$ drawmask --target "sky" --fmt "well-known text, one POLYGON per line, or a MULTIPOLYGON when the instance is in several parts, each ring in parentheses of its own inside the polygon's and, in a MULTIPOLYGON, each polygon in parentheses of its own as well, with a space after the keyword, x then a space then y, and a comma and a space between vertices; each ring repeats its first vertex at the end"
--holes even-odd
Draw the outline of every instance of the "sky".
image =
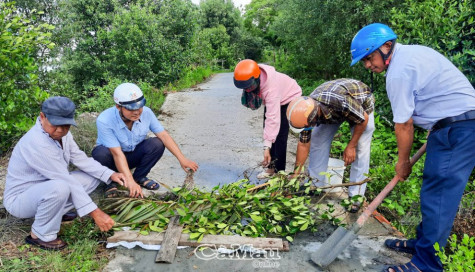
MULTIPOLYGON (((250 3, 252 1, 250 0, 233 0, 234 5, 239 8, 243 9, 245 6, 246 5, 250 3), (239 6, 243 5, 242 6, 242 7, 239 6)), ((192 0, 193 3, 198 4, 199 4, 200 0, 192 0)))

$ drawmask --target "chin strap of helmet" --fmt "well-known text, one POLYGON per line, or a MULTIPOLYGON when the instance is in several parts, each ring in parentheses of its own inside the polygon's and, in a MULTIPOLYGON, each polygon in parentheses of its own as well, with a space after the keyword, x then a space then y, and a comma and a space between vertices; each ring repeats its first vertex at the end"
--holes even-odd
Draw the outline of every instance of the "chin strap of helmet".
POLYGON ((119 112, 121 117, 124 121, 128 121, 133 122, 133 121, 129 119, 124 116, 122 110, 123 106, 119 105, 120 109, 119 112))
POLYGON ((395 44, 395 40, 391 40, 392 44, 391 42, 391 47, 388 53, 386 54, 383 53, 380 49, 379 47, 377 50, 380 54, 386 66, 388 66, 390 61, 390 56, 393 51, 395 44))
POLYGON ((374 78, 374 74, 371 70, 370 74, 371 86, 371 93, 375 92, 374 91, 374 81, 373 76, 374 78))

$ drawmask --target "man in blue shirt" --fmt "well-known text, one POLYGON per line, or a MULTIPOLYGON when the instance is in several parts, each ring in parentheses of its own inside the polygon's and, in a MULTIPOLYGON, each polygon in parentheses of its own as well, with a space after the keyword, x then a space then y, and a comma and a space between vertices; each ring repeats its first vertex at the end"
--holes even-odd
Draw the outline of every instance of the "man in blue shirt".
MULTIPOLYGON (((104 165, 125 175, 131 197, 143 196, 140 186, 150 190, 156 190, 160 187, 157 182, 147 177, 147 175, 163 154, 165 147, 176 157, 184 170, 190 169, 194 171, 198 170, 198 165, 184 156, 173 139, 158 121, 151 109, 145 106, 146 101, 141 90, 137 85, 130 83, 122 83, 114 90, 114 100, 116 105, 106 110, 100 114, 96 122, 98 132, 97 145, 92 152, 92 157, 104 165), (150 130, 157 137, 145 138, 150 130), (132 175, 131 171, 132 168, 136 168, 132 175)), ((106 188, 106 196, 111 197, 116 195, 116 190, 113 186, 106 188)))
POLYGON ((422 220, 417 229, 417 238, 406 241, 396 240, 386 240, 385 245, 393 249, 414 254, 410 262, 404 265, 388 267, 385 271, 443 271, 442 265, 435 253, 434 245, 437 241, 442 248, 446 245, 458 207, 469 177, 475 166, 475 90, 466 77, 445 57, 431 48, 418 45, 403 45, 396 42, 396 35, 387 25, 376 23, 364 27, 355 36, 351 45, 352 65, 362 60, 366 69, 379 73, 386 71, 386 88, 393 112, 398 146, 398 160, 395 171, 401 181, 405 180, 411 172, 409 158, 413 140, 413 124, 431 131, 427 140, 427 152, 420 195, 422 220))

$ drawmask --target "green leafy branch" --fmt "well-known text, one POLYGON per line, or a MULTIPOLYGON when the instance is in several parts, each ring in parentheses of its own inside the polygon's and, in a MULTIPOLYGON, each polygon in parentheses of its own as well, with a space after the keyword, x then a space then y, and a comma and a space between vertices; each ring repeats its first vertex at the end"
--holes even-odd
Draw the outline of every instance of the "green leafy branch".
POLYGON ((173 192, 176 196, 176 200, 164 201, 151 198, 146 199, 114 198, 104 199, 101 204, 105 211, 110 213, 117 223, 116 227, 129 226, 135 229, 139 228, 142 234, 147 234, 151 231, 162 232, 167 228, 170 218, 176 215, 180 215, 180 224, 184 224, 183 233, 190 233, 190 239, 201 240, 205 234, 239 235, 253 237, 282 236, 291 241, 296 233, 316 226, 316 211, 314 206, 313 209, 309 195, 296 196, 291 194, 310 187, 311 181, 301 185, 299 178, 290 178, 285 174, 279 174, 269 180, 269 185, 258 191, 248 191, 255 186, 245 179, 229 184, 214 187, 211 192, 202 191, 196 188, 192 190, 187 190, 183 188, 174 188, 173 192))

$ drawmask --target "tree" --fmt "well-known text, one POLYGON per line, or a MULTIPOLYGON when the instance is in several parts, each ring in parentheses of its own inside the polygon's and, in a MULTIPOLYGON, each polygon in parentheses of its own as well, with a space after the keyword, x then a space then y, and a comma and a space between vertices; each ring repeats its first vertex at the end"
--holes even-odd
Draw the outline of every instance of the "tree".
POLYGON ((202 28, 215 28, 222 24, 225 28, 227 33, 230 37, 232 42, 238 41, 239 37, 237 31, 242 26, 242 21, 239 9, 234 6, 232 0, 204 0, 200 2, 201 20, 201 24, 202 28))
POLYGON ((211 62, 215 65, 218 60, 224 61, 224 64, 227 69, 234 62, 233 53, 233 49, 230 44, 230 36, 227 34, 226 29, 223 25, 217 25, 216 27, 208 28, 204 28, 198 33, 193 46, 197 51, 196 52, 200 63, 207 62, 211 62))
MULTIPOLYGON (((0 2, 0 49, 0 91, 0 150, 5 150, 17 140, 23 133, 29 129, 34 122, 34 117, 38 114, 41 102, 47 98, 48 94, 39 88, 38 83, 38 51, 46 47, 51 48, 55 45, 49 41, 50 33, 53 27, 47 24, 34 25, 32 20, 27 19, 24 14, 20 13, 16 8, 13 3, 6 3, 0 2)), ((31 11, 30 16, 35 19, 36 13, 31 11)))
POLYGON ((164 1, 158 14, 154 14, 151 7, 136 5, 131 6, 130 9, 121 9, 116 14, 108 32, 101 32, 100 39, 111 45, 104 62, 105 71, 111 76, 136 81, 147 81, 158 87, 162 86, 179 78, 181 70, 190 63, 189 49, 192 36, 194 31, 192 5, 184 5, 184 1, 164 1))
POLYGON ((350 69, 349 64, 351 60, 350 45, 352 38, 362 26, 375 22, 387 22, 390 9, 392 5, 398 5, 398 0, 393 2, 372 0, 365 1, 359 0, 354 1, 336 0, 332 1, 318 0, 290 0, 279 2, 279 14, 271 28, 276 34, 288 54, 288 61, 285 65, 287 69, 291 69, 293 73, 297 73, 306 77, 317 79, 331 79, 355 74, 356 69, 350 69))
POLYGON ((51 90, 55 93, 66 94, 77 102, 94 96, 97 89, 106 85, 113 78, 135 82, 141 81, 150 83, 156 87, 160 87, 179 78, 181 71, 191 63, 191 40, 197 28, 197 8, 188 0, 154 0, 132 1, 104 0, 62 0, 60 16, 61 20, 60 24, 62 39, 61 50, 58 54, 60 60, 51 74, 51 90))
POLYGON ((244 25, 245 29, 249 31, 253 35, 257 37, 261 37, 271 45, 274 46, 278 46, 276 36, 271 27, 274 21, 278 14, 278 0, 253 0, 247 5, 245 9, 244 20, 244 25))

